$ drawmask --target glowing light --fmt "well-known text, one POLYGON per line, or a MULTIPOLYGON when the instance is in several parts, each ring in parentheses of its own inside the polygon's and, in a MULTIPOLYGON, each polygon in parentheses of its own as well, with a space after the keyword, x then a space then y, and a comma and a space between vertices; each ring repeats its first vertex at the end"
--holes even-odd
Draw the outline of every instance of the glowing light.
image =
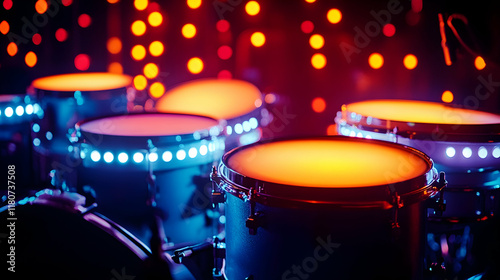
POLYGON ((164 162, 168 162, 172 160, 173 156, 171 152, 169 151, 165 151, 162 156, 162 158, 164 162))
POLYGON ((220 79, 232 79, 232 75, 230 71, 226 70, 222 70, 218 73, 217 78, 220 79))
POLYGON ((39 125, 35 123, 33 126, 33 132, 38 133, 40 130, 40 126, 39 125))
POLYGON ((144 159, 144 155, 142 153, 138 152, 136 152, 133 156, 133 158, 134 162, 139 163, 143 161, 144 159))
POLYGON ((113 62, 109 64, 108 68, 108 72, 118 74, 122 74, 123 72, 123 66, 118 62, 113 62))
POLYGON ((277 99, 277 96, 273 93, 269 93, 265 95, 264 99, 266 103, 271 104, 275 103, 277 99))
POLYGON ((149 63, 145 65, 143 69, 144 75, 145 76, 150 79, 152 79, 158 76, 159 72, 159 69, 157 65, 153 63, 149 63))
POLYGON ((369 57, 368 61, 371 68, 372 67, 374 69, 378 69, 382 67, 384 62, 384 60, 382 55, 378 53, 372 53, 369 57))
POLYGON ((18 47, 17 46, 14 42, 10 42, 7 46, 7 53, 11 56, 12 56, 16 55, 18 51, 18 47))
MULTIPOLYGON (((62 0, 61 2, 64 6, 68 6, 72 4, 72 0, 62 0)), ((108 0, 109 3, 114 0, 112 0, 108 0)), ((114 1, 118 2, 120 0, 115 0, 114 1)))
POLYGON ((484 60, 481 56, 477 56, 475 59, 474 64, 477 70, 481 70, 485 68, 486 66, 486 64, 484 60))
POLYGON ((342 17, 342 13, 337 9, 330 9, 327 13, 327 18, 330 23, 335 24, 341 21, 342 17))
POLYGON ((231 47, 227 46, 228 45, 224 45, 220 47, 219 47, 217 51, 217 53, 220 59, 225 60, 229 59, 232 55, 233 52, 231 47))
POLYGON ((316 97, 318 98, 314 98, 311 104, 313 111, 317 113, 320 113, 324 111, 326 107, 326 103, 324 99, 320 97, 316 97))
POLYGON ((465 158, 470 158, 472 156, 472 152, 471 148, 467 147, 465 147, 464 149, 463 147, 462 154, 465 158))
POLYGON ((140 11, 145 10, 147 8, 148 4, 148 0, 135 0, 134 3, 135 8, 140 11))
POLYGON ((310 46, 314 49, 319 49, 323 47, 325 43, 324 37, 318 34, 315 34, 310 37, 309 42, 310 46))
POLYGON ((478 150, 478 155, 479 157, 484 159, 485 158, 487 157, 488 153, 487 149, 485 147, 481 146, 478 150))
POLYGON ((187 67, 190 73, 191 72, 193 74, 197 74, 203 71, 204 65, 203 61, 199 58, 198 57, 194 57, 190 59, 189 60, 187 63, 187 67))
POLYGON ((37 12, 37 13, 42 14, 46 12, 47 11, 48 5, 46 1, 44 0, 38 0, 35 4, 35 8, 37 12))
POLYGON ((216 25, 216 29, 221 33, 226 32, 229 30, 230 26, 229 22, 226 20, 222 19, 222 20, 217 21, 216 25))
POLYGON ((146 24, 141 20, 137 20, 132 23, 131 28, 132 33, 137 36, 142 36, 146 31, 146 24))
POLYGON ((256 1, 249 1, 245 6, 245 10, 248 15, 253 16, 257 15, 260 11, 260 6, 258 2, 256 1))
POLYGON ((35 146, 39 146, 41 144, 41 140, 39 138, 35 138, 33 141, 33 145, 35 146))
POLYGON ((187 0, 187 6, 192 9, 196 9, 200 7, 202 3, 202 0, 187 0))
POLYGON ((305 2, 309 3, 313 3, 317 0, 305 0, 305 2))
POLYGON ((226 131, 227 135, 231 135, 232 133, 232 127, 231 126, 227 126, 226 129, 226 131))
POLYGON ((197 154, 197 149, 193 147, 189 149, 188 154, 190 158, 195 158, 197 154))
POLYGON ((412 54, 409 54, 405 56, 403 60, 403 63, 406 68, 410 70, 414 69, 417 65, 418 64, 418 60, 416 56, 412 54))
POLYGON ((128 160, 128 155, 124 152, 123 152, 119 154, 118 157, 118 161, 121 163, 126 163, 128 160))
POLYGON ((159 82, 156 82, 152 84, 149 89, 150 96, 154 98, 158 98, 162 96, 165 92, 165 88, 163 84, 159 82))
POLYGON ((249 119, 249 124, 251 129, 256 129, 258 126, 258 122, 256 118, 254 117, 253 117, 249 119))
POLYGON ((500 156, 500 147, 496 146, 496 148, 495 146, 492 152, 493 157, 495 158, 499 158, 500 156))
POLYGON ((144 90, 146 88, 147 84, 147 78, 142 75, 138 75, 134 77, 133 82, 134 87, 138 90, 144 90))
POLYGON ((391 37, 395 35, 396 29, 394 25, 389 23, 384 25, 382 30, 384 35, 388 37, 391 37))
POLYGON ((148 17, 148 22, 152 27, 156 27, 162 24, 163 20, 163 15, 162 17, 161 13, 155 11, 155 12, 150 13, 150 14, 148 17))
POLYGON ((120 39, 116 37, 112 37, 108 39, 107 44, 107 50, 112 54, 117 54, 121 52, 122 48, 122 43, 120 39))
POLYGON ((259 99, 257 99, 254 101, 254 105, 256 108, 260 108, 262 105, 262 101, 259 97, 259 99))
POLYGON ((91 152, 91 157, 92 161, 97 162, 100 160, 101 156, 99 152, 95 150, 91 152))
POLYGON ((245 121, 242 123, 243 129, 245 132, 249 132, 251 129, 250 123, 247 121, 245 121))
POLYGON ((149 46, 149 51, 152 56, 156 57, 162 55, 164 51, 164 44, 159 41, 153 41, 149 46))
POLYGON ((337 128, 336 124, 330 124, 327 128, 327 132, 326 130, 327 135, 337 135, 337 128))
POLYGON ((455 149, 452 147, 447 147, 445 151, 446 155, 450 158, 454 157, 456 153, 455 149))
POLYGON ((34 67, 36 65, 37 61, 37 57, 35 53, 31 51, 27 53, 25 57, 25 61, 26 65, 30 67, 34 67))
POLYGON ((114 4, 120 1, 118 0, 107 0, 107 2, 111 4, 114 4))
POLYGON ((312 66, 316 69, 321 69, 325 67, 327 62, 326 58, 323 54, 319 53, 317 53, 312 56, 311 61, 312 66))
POLYGON ((68 35, 67 31, 63 28, 60 28, 56 30, 55 35, 57 41, 62 42, 67 40, 68 36, 68 35))
POLYGON ((234 129, 234 130, 236 134, 240 134, 243 133, 243 128, 242 124, 239 123, 235 124, 234 129))
POLYGON ((264 45, 266 40, 265 35, 261 32, 255 32, 251 35, 250 40, 252 45, 256 47, 260 47, 264 45))
POLYGON ((131 55, 133 59, 138 61, 144 59, 144 58, 146 54, 146 50, 144 46, 140 45, 136 45, 132 48, 131 53, 131 55))
POLYGON ((182 34, 185 38, 193 38, 196 34, 196 28, 193 24, 189 23, 183 26, 181 30, 182 34))
POLYGON ((186 152, 185 151, 181 149, 182 150, 178 150, 176 154, 176 158, 179 160, 184 160, 186 156, 186 152))
POLYGON ((91 17, 87 14, 81 14, 78 18, 78 23, 82 28, 86 28, 90 25, 92 21, 91 17))
POLYGON ((29 104, 26 106, 26 114, 31 115, 33 113, 34 109, 33 110, 33 105, 29 104))
POLYGON ((112 153, 110 152, 106 152, 105 154, 104 152, 103 158, 105 162, 110 163, 113 161, 114 157, 112 153))
POLYGON ((90 65, 90 57, 86 54, 80 54, 76 56, 74 60, 75 67, 79 70, 84 71, 88 70, 90 65))
POLYGON ((156 153, 150 153, 148 157, 149 161, 152 162, 156 162, 158 159, 158 154, 156 153))
POLYGON ((311 33, 314 29, 314 24, 310 21, 305 21, 301 23, 301 30, 302 32, 307 34, 311 33))
POLYGON ((18 116, 22 116, 24 113, 24 107, 20 105, 16 107, 16 113, 18 116))
POLYGON ((4 21, 0 22, 0 33, 4 34, 5 36, 10 30, 10 26, 7 21, 3 20, 4 21))
POLYGON ((207 154, 208 150, 206 145, 201 145, 199 150, 200 154, 201 155, 203 156, 207 154))
POLYGON ((32 38, 32 42, 36 45, 39 45, 41 42, 42 38, 40 34, 36 33, 37 34, 34 34, 32 38))
POLYGON ((3 2, 3 6, 6 10, 10 10, 11 9, 13 5, 13 1, 11 0, 4 0, 3 2))
POLYGON ((444 91, 441 98, 443 102, 447 103, 451 103, 454 99, 454 96, 452 92, 448 90, 444 91))

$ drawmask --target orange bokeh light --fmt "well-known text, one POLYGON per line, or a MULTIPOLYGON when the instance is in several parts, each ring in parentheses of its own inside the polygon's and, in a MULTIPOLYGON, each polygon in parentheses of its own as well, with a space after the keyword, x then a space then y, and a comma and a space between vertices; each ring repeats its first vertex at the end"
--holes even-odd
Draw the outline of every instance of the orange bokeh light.
POLYGON ((335 9, 330 9, 327 13, 327 18, 330 23, 335 24, 341 21, 342 17, 342 12, 341 14, 340 10, 333 8, 335 9))
POLYGON ((38 0, 35 4, 35 8, 37 12, 37 13, 42 14, 46 12, 48 7, 48 2, 47 4, 46 0, 38 0))
POLYGON ((475 62, 474 62, 476 69, 481 70, 485 68, 486 66, 486 64, 484 60, 481 56, 477 56, 475 59, 475 62))
POLYGON ((144 90, 146 88, 147 84, 147 78, 142 75, 138 75, 133 78, 133 83, 134 87, 138 90, 144 90))
POLYGON ((37 57, 35 53, 31 51, 27 53, 25 57, 25 61, 26 65, 30 67, 34 67, 36 65, 37 61, 37 57))
POLYGON ((16 55, 18 51, 18 47, 17 46, 14 42, 10 42, 7 46, 7 53, 11 56, 12 56, 16 55))
POLYGON ((163 21, 163 16, 158 12, 152 12, 148 17, 148 21, 151 26, 156 27, 160 25, 163 21))
POLYGON ((314 112, 319 113, 323 112, 324 111, 326 107, 326 103, 324 99, 320 97, 317 97, 313 99, 311 105, 314 112))
POLYGON ((249 1, 245 6, 245 10, 248 15, 253 16, 257 15, 260 11, 260 6, 258 2, 256 1, 249 1))
POLYGON ((108 68, 108 72, 118 74, 123 74, 123 66, 118 62, 113 62, 109 64, 108 68))
POLYGON ((145 76, 150 79, 156 78, 157 77, 159 73, 159 69, 157 65, 153 63, 149 63, 145 65, 143 69, 144 76, 145 76))
POLYGON ((187 0, 186 3, 187 1, 187 6, 192 9, 196 9, 200 7, 202 3, 202 0, 187 0))
POLYGON ((117 37, 112 37, 108 39, 107 44, 107 50, 112 54, 117 54, 121 52, 122 48, 122 44, 121 40, 117 37))
POLYGON ((152 56, 156 57, 162 55, 164 51, 164 44, 159 41, 153 41, 149 46, 149 51, 152 56))
POLYGON ((250 40, 253 46, 258 47, 260 47, 264 45, 266 40, 265 35, 261 32, 255 32, 251 35, 250 40))
POLYGON ((368 60, 370 67, 372 67, 374 69, 378 69, 382 67, 384 63, 384 60, 382 55, 378 53, 373 53, 369 56, 368 60))
POLYGON ((131 26, 131 30, 134 35, 139 36, 143 35, 146 31, 146 25, 143 21, 139 20, 136 21, 135 20, 131 26))
POLYGON ((314 49, 320 49, 324 46, 325 42, 323 35, 315 34, 310 37, 309 42, 310 46, 314 49))
POLYGON ((324 55, 320 53, 317 53, 312 56, 311 61, 312 66, 316 69, 321 69, 325 67, 327 62, 325 55, 324 55))
POLYGON ((403 62, 404 66, 408 69, 411 70, 415 68, 416 68, 417 64, 418 64, 418 60, 416 56, 412 54, 409 54, 404 57, 403 62))
POLYGON ((0 33, 1 33, 5 35, 10 32, 10 26, 7 21, 3 20, 0 24, 0 33))
POLYGON ((453 93, 451 91, 447 90, 445 91, 444 91, 441 98, 443 102, 447 103, 451 103, 453 101, 454 97, 453 93))
POLYGON ((183 26, 181 31, 183 36, 186 38, 193 38, 196 34, 196 28, 193 24, 189 23, 183 26))
POLYGON ((203 61, 199 58, 198 57, 194 57, 188 60, 187 67, 190 73, 195 74, 202 72, 204 65, 203 61))
POLYGON ((134 3, 135 8, 140 11, 145 10, 147 7, 149 3, 148 4, 148 0, 135 0, 134 3))
POLYGON ((138 60, 143 60, 146 54, 146 50, 144 46, 140 45, 136 45, 132 48, 131 53, 131 55, 133 59, 138 60))
POLYGON ((337 132, 337 125, 335 124, 330 124, 327 128, 327 135, 335 135, 339 134, 337 132))
POLYGON ((156 82, 152 84, 149 89, 150 96, 154 98, 158 98, 162 96, 165 92, 165 87, 162 83, 158 82, 156 82))

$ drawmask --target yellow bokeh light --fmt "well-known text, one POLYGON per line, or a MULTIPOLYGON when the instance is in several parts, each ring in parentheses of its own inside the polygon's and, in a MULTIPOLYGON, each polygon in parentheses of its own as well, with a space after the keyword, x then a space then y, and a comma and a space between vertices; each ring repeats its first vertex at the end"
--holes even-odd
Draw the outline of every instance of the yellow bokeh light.
POLYGON ((447 103, 451 103, 453 101, 454 97, 453 93, 451 91, 447 90, 445 91, 444 91, 441 98, 443 102, 447 103))
POLYGON ((157 77, 159 73, 159 69, 157 65, 153 63, 149 63, 145 65, 143 69, 144 76, 145 76, 150 79, 156 78, 157 77))
POLYGON ((7 21, 3 20, 0 24, 0 33, 1 33, 5 35, 10 32, 10 26, 7 21))
POLYGON ((44 0, 38 0, 35 4, 35 8, 38 13, 41 14, 45 13, 47 11, 48 5, 46 1, 44 0))
POLYGON ((31 51, 27 53, 25 57, 25 61, 26 65, 30 67, 34 67, 36 65, 37 61, 37 57, 35 53, 31 51))
POLYGON ((481 56, 477 56, 475 59, 475 62, 474 62, 476 69, 481 70, 485 68, 486 66, 486 64, 484 60, 481 56))
POLYGON ((159 41, 153 41, 149 46, 149 51, 152 56, 156 57, 162 55, 164 51, 164 44, 159 41))
POLYGON ((188 0, 186 1, 188 6, 188 7, 192 9, 196 9, 200 7, 202 3, 202 1, 200 0, 188 0))
POLYGON ((266 40, 265 35, 261 32, 255 32, 251 35, 250 40, 253 46, 258 47, 260 47, 264 45, 266 40))
POLYGON ((109 64, 108 68, 108 72, 118 74, 123 74, 123 69, 122 65, 118 62, 113 62, 109 64))
POLYGON ((368 61, 371 68, 372 67, 374 69, 378 69, 382 67, 384 63, 384 60, 382 55, 378 53, 372 53, 369 57, 368 61))
POLYGON ((330 23, 335 24, 341 21, 342 17, 342 13, 337 9, 330 9, 327 13, 327 18, 330 23))
POLYGON ((120 39, 116 37, 112 37, 108 39, 107 44, 107 50, 112 54, 117 54, 121 52, 122 48, 122 43, 120 39))
POLYGON ((146 50, 144 46, 140 45, 136 45, 132 48, 131 53, 131 55, 133 59, 138 60, 143 60, 146 54, 146 50))
POLYGON ((323 47, 325 43, 323 35, 315 34, 310 37, 309 42, 310 46, 315 49, 319 49, 323 47))
POLYGON ((146 31, 146 25, 143 21, 139 20, 138 20, 134 22, 133 23, 131 26, 131 30, 134 35, 139 36, 143 35, 146 31))
POLYGON ((190 73, 195 74, 201 73, 204 67, 203 61, 199 58, 198 57, 194 57, 188 60, 187 67, 190 73))
POLYGON ((186 38, 193 38, 196 34, 196 28, 193 24, 189 23, 183 26, 181 31, 183 36, 186 38))
POLYGON ((256 1, 249 1, 245 6, 245 10, 248 15, 253 16, 257 15, 260 11, 260 6, 258 2, 256 1))
POLYGON ((154 98, 158 98, 162 96, 165 92, 165 88, 163 84, 159 82, 156 82, 152 84, 149 89, 150 96, 154 98))
POLYGON ((416 68, 417 64, 418 64, 418 60, 416 56, 412 54, 409 54, 405 56, 403 61, 404 65, 407 69, 411 70, 415 68, 416 68))
POLYGON ((312 56, 311 61, 312 66, 316 69, 321 69, 325 67, 327 62, 326 58, 323 54, 319 53, 317 53, 312 56))
POLYGON ((151 26, 156 27, 160 25, 163 21, 163 16, 158 12, 152 12, 148 17, 148 21, 151 26))
POLYGON ((305 0, 305 2, 309 3, 313 3, 317 0, 305 0))
POLYGON ((140 11, 141 11, 147 8, 148 4, 148 0, 135 0, 134 3, 135 8, 140 11))
POLYGON ((14 42, 10 42, 7 47, 7 53, 11 56, 12 56, 16 55, 18 51, 18 47, 17 46, 14 42))
POLYGON ((134 87, 138 90, 144 90, 146 88, 147 84, 147 78, 142 75, 138 75, 133 78, 133 83, 134 87))
POLYGON ((120 1, 118 0, 107 0, 107 2, 111 4, 114 4, 120 1))

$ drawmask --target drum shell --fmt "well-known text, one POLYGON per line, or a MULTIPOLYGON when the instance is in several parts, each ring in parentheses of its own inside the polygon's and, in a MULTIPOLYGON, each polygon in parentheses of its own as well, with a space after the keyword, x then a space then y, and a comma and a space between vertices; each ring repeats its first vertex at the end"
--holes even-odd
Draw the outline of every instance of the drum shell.
POLYGON ((225 272, 228 279, 244 279, 252 274, 255 279, 308 279, 369 279, 378 278, 385 279, 421 279, 423 271, 423 245, 425 208, 423 203, 414 203, 398 209, 399 228, 392 228, 393 209, 347 208, 330 208, 310 207, 306 209, 296 208, 280 208, 256 203, 255 211, 263 214, 263 225, 257 229, 257 235, 250 235, 245 223, 250 214, 250 204, 228 193, 226 204, 226 265, 225 272), (298 266, 306 276, 297 274, 294 270, 298 266), (331 244, 326 248, 324 244, 331 244))

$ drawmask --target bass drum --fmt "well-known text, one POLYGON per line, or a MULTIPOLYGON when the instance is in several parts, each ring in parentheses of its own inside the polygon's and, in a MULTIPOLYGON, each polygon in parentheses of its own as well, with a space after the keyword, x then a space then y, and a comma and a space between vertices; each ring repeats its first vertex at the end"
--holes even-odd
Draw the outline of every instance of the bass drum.
MULTIPOLYGON (((7 234, 0 244, 1 254, 7 257, 6 267, 2 270, 2 274, 7 273, 8 279, 24 279, 36 275, 38 279, 150 279, 158 270, 152 272, 153 264, 151 250, 122 227, 105 217, 82 206, 86 199, 79 194, 46 189, 39 192, 34 196, 22 199, 15 204, 7 204, 0 209, 0 218, 7 223, 7 234)), ((164 267, 163 279, 194 279, 191 274, 184 266, 173 263, 167 254, 167 261, 164 267)))

